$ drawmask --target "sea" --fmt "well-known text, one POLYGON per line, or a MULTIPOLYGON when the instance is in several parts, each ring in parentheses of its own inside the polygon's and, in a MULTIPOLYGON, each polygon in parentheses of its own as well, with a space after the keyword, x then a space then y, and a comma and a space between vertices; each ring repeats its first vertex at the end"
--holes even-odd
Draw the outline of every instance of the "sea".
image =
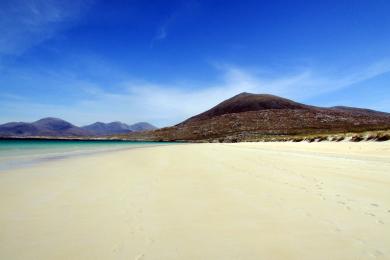
POLYGON ((37 139, 29 140, 25 139, 9 140, 0 140, 0 171, 9 169, 29 166, 41 162, 53 160, 58 160, 74 156, 80 156, 106 152, 145 147, 151 146, 166 145, 170 143, 127 141, 109 140, 43 140, 37 139))

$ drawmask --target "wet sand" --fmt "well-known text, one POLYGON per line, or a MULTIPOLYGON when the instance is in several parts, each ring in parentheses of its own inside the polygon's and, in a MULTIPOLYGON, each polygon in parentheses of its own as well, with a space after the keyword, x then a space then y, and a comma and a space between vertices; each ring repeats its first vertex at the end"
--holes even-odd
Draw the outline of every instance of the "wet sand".
POLYGON ((376 259, 390 259, 390 142, 378 143, 343 143, 270 143, 202 144, 175 145, 127 150, 51 161, 25 168, 0 171, 0 259, 376 259))

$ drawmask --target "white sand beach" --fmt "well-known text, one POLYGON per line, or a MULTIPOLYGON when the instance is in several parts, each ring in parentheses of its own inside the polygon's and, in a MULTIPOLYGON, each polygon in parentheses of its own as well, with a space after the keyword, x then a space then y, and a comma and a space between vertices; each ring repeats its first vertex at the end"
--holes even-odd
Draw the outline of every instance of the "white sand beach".
POLYGON ((56 160, 29 167, 0 172, 0 259, 284 259, 390 259, 390 142, 376 143, 365 142, 359 143, 250 143, 228 144, 183 144, 143 148, 56 160))

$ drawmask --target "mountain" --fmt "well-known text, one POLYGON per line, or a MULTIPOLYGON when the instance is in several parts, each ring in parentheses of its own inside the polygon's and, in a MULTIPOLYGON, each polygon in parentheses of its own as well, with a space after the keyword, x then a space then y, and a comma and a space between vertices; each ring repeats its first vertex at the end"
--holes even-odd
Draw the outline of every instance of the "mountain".
POLYGON ((81 127, 91 132, 95 135, 106 135, 123 134, 133 132, 137 132, 153 130, 157 129, 156 127, 146 122, 141 122, 130 125, 117 121, 117 122, 106 123, 98 122, 89 125, 81 127))
POLYGON ((345 107, 341 106, 328 108, 318 107, 298 103, 291 100, 272 95, 262 94, 242 93, 222 102, 209 110, 188 119, 177 125, 143 133, 130 133, 127 138, 135 140, 154 140, 175 141, 179 140, 192 141, 241 141, 258 140, 263 137, 272 136, 305 134, 332 133, 390 129, 390 114, 382 112, 366 109, 345 107))
POLYGON ((156 130, 158 128, 153 125, 149 123, 145 122, 139 122, 134 124, 130 126, 129 125, 129 129, 134 132, 148 131, 152 130, 156 130))
POLYGON ((61 119, 49 117, 38 120, 32 123, 18 122, 13 122, 0 125, 0 136, 84 136, 91 135, 90 132, 61 119))
POLYGON ((95 135, 103 135, 122 134, 132 132, 129 125, 117 121, 117 122, 106 123, 98 122, 85 126, 82 127, 82 128, 91 132, 95 135))
POLYGON ((295 102, 291 100, 267 94, 257 95, 252 94, 244 92, 226 100, 212 108, 183 122, 183 123, 187 123, 192 121, 208 119, 226 114, 239 113, 251 111, 255 111, 273 109, 308 109, 312 107, 295 102))
POLYGON ((385 116, 390 114, 388 113, 382 112, 369 109, 359 108, 343 106, 333 106, 335 107, 331 107, 330 109, 347 112, 352 113, 360 113, 370 115, 374 115, 385 116))

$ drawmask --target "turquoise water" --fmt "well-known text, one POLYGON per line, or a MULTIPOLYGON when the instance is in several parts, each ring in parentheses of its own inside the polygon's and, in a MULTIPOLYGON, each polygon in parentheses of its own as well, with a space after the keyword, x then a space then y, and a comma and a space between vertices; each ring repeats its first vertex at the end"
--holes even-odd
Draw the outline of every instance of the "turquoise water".
POLYGON ((42 140, 0 140, 0 171, 11 168, 26 166, 43 161, 67 158, 67 157, 85 155, 103 152, 135 148, 160 145, 168 143, 142 142, 120 141, 103 140, 95 141, 42 140))

